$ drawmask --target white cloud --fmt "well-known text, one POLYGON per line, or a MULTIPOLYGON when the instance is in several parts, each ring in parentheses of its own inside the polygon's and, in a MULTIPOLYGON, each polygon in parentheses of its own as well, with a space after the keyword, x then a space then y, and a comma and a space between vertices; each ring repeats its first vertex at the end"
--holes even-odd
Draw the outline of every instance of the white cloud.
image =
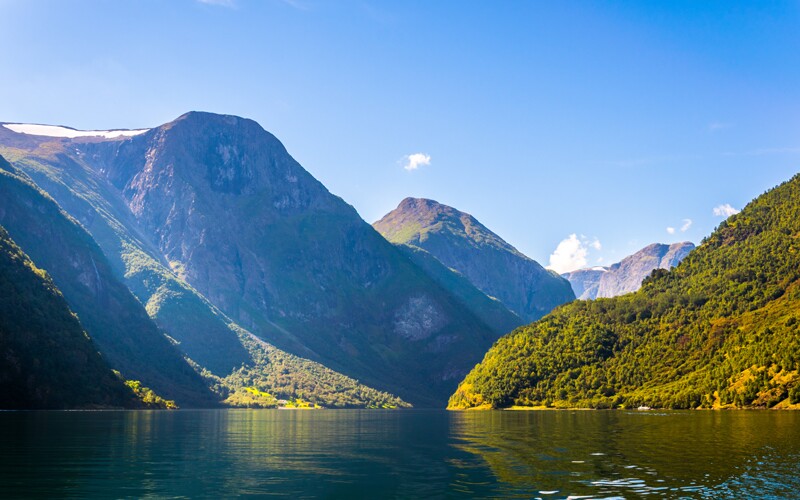
POLYGON ((430 165, 431 159, 430 155, 422 153, 416 153, 405 156, 402 160, 406 163, 403 168, 408 171, 412 171, 417 169, 421 166, 426 165, 424 166, 430 165))
POLYGON ((686 232, 692 226, 693 222, 691 219, 683 219, 683 223, 681 227, 680 228, 681 232, 686 232))
POLYGON ((675 232, 675 228, 673 227, 667 227, 666 230, 668 234, 674 234, 675 232))
POLYGON ((739 213, 739 210, 733 207, 729 204, 725 203, 725 204, 720 205, 713 208, 713 215, 726 218, 732 215, 739 213))
POLYGON ((591 243, 584 235, 580 237, 573 233, 559 243, 557 247, 549 258, 549 264, 548 268, 553 270, 560 274, 586 267, 589 249, 601 250, 602 246, 599 240, 595 238, 591 243))

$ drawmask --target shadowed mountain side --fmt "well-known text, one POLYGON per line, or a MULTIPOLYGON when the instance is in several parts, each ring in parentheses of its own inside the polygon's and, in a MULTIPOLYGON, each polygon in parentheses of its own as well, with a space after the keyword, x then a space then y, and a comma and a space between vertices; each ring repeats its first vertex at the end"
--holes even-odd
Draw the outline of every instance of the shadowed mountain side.
POLYGON ((445 266, 437 259, 423 249, 409 245, 398 244, 397 247, 436 282, 455 296, 484 323, 490 326, 498 336, 509 332, 524 323, 519 317, 507 309, 499 300, 491 298, 475 287, 471 282, 458 272, 445 266))
POLYGON ((108 263, 99 247, 78 223, 62 212, 54 201, 22 177, 3 169, 0 173, 0 222, 15 240, 43 269, 47 270, 111 366, 121 372, 125 378, 136 379, 165 397, 176 401, 182 406, 214 406, 216 401, 202 380, 152 322, 141 305, 125 286, 114 277, 108 263))
POLYGON ((205 113, 190 113, 173 122, 123 142, 87 145, 87 152, 95 150, 104 174, 120 190, 137 222, 163 256, 195 288, 239 324, 284 348, 422 404, 439 404, 456 377, 474 363, 481 349, 490 344, 495 335, 359 218, 354 209, 329 192, 290 157, 278 140, 251 120, 205 113))
MULTIPOLYGON (((62 295, 46 272, 36 267, 33 263, 12 240, 4 228, 0 225, 0 353, 0 409, 66 409, 79 408, 138 407, 137 402, 132 392, 112 372, 69 308, 62 295)), ((0 168, 4 161, 0 156, 0 168)))
MULTIPOLYGON (((38 183, 57 196, 62 206, 79 218, 91 231, 114 265, 114 271, 146 306, 147 312, 177 343, 177 347, 196 362, 208 381, 226 404, 262 407, 276 406, 274 396, 293 401, 298 398, 327 407, 404 406, 405 402, 389 394, 372 389, 353 379, 328 369, 314 362, 290 355, 262 341, 254 341, 251 334, 238 326, 152 256, 148 240, 138 228, 122 199, 105 180, 88 167, 82 154, 73 159, 63 154, 71 142, 49 143, 45 149, 53 154, 26 157, 26 150, 6 148, 23 168, 35 176, 38 183), (257 396, 264 393, 273 395, 265 398, 257 396), (257 391, 248 393, 247 387, 257 391)), ((26 144, 32 151, 41 152, 41 138, 34 137, 26 144)), ((6 165, 7 171, 15 171, 11 165, 6 165)))

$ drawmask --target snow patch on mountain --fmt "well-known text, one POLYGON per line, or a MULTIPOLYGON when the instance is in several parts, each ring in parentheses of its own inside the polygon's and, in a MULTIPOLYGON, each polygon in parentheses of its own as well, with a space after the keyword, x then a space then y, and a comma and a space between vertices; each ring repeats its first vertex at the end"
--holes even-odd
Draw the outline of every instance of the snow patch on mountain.
POLYGON ((126 130, 97 130, 85 131, 59 126, 32 124, 3 124, 4 127, 14 132, 31 135, 65 138, 90 137, 101 137, 109 139, 121 137, 129 137, 139 135, 148 131, 150 129, 126 130))

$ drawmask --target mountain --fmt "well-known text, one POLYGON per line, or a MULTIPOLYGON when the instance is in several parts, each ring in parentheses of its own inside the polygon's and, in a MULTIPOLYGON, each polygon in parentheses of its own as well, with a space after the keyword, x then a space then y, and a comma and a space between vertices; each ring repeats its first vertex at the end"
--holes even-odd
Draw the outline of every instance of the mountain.
POLYGON ((432 200, 416 198, 406 198, 395 209, 373 225, 386 239, 395 244, 404 244, 424 249, 446 266, 459 272, 486 294, 499 300, 511 311, 525 321, 536 320, 557 306, 575 298, 569 283, 555 273, 545 269, 535 261, 525 256, 470 215, 432 200))
POLYGON ((590 407, 646 406, 675 408, 774 407, 800 407, 800 216, 800 175, 756 198, 738 214, 732 216, 672 270, 658 269, 646 280, 639 291, 610 299, 570 302, 534 324, 520 328, 500 339, 464 380, 450 400, 450 408, 523 406, 590 407))
POLYGON ((0 222, 19 246, 42 268, 47 271, 111 367, 120 371, 126 379, 135 379, 170 400, 176 400, 180 406, 214 406, 216 400, 202 379, 186 362, 180 353, 149 318, 144 308, 123 283, 114 276, 104 254, 91 237, 76 221, 63 212, 54 201, 6 163, 0 166, 0 222))
POLYGON ((52 409, 118 407, 136 407, 134 395, 112 372, 82 328, 76 316, 72 313, 63 297, 46 272, 36 267, 12 240, 4 228, 0 227, 0 350, 3 354, 0 363, 0 409, 52 409))
POLYGON ((460 379, 499 335, 360 218, 352 207, 330 193, 288 154, 280 142, 255 122, 231 116, 192 112, 160 127, 125 136, 50 137, 20 133, 0 125, 0 152, 87 228, 108 257, 112 269, 146 307, 148 313, 224 397, 245 390, 245 380, 280 381, 287 390, 299 387, 273 371, 272 355, 292 364, 301 380, 319 381, 307 367, 330 368, 326 391, 333 396, 340 385, 334 377, 343 374, 357 403, 395 405, 389 393, 366 403, 358 380, 419 405, 441 405, 460 379))
MULTIPOLYGON (((183 354, 191 358, 191 365, 201 372, 222 403, 237 406, 275 406, 278 398, 293 401, 299 399, 327 407, 390 407, 407 406, 405 402, 390 394, 376 390, 312 361, 288 354, 257 338, 231 320, 171 271, 136 225, 121 197, 81 159, 73 161, 61 152, 75 149, 72 141, 55 141, 48 136, 2 135, 4 128, 0 127, 0 142, 15 144, 18 148, 4 148, 5 152, 18 160, 17 164, 58 199, 60 205, 79 219, 81 225, 89 230, 108 258, 114 274, 126 284, 146 307, 147 312, 183 354), (42 150, 57 154, 41 154, 42 150)), ((5 162, 0 168, 32 184, 32 179, 5 162)), ((55 244, 44 249, 62 252, 55 244)), ((27 229, 22 223, 19 230, 27 229)))
POLYGON ((670 269, 678 265, 695 247, 691 242, 682 242, 669 245, 663 244, 651 244, 611 266, 582 269, 562 274, 570 283, 576 296, 582 300, 613 297, 638 290, 642 281, 656 269, 670 269))

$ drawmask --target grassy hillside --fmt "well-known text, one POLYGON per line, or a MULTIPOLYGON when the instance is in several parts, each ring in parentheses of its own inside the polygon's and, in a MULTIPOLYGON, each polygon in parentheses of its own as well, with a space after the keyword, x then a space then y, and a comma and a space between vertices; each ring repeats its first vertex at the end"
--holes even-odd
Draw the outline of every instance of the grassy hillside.
POLYGON ((742 212, 729 218, 673 271, 656 270, 638 292, 616 298, 574 302, 561 307, 538 322, 525 326, 500 339, 464 380, 450 400, 450 408, 527 406, 588 407, 648 406, 678 408, 713 407, 796 407, 800 400, 800 175, 753 200, 742 212))

